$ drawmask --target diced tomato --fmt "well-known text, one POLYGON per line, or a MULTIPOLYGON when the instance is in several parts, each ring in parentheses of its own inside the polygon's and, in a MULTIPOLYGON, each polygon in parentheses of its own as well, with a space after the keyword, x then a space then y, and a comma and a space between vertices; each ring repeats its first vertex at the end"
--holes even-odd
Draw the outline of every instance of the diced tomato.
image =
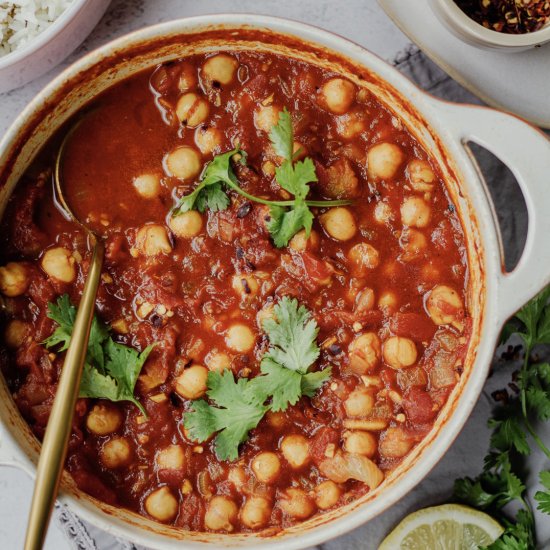
POLYGON ((390 318, 390 330, 396 335, 410 338, 417 341, 424 342, 432 339, 438 327, 425 315, 414 313, 402 313, 398 312, 390 318))
POLYGON ((326 459, 327 457, 325 453, 330 444, 337 446, 339 439, 338 431, 332 428, 327 427, 323 427, 315 433, 310 445, 310 452, 313 461, 317 464, 326 459))
POLYGON ((429 393, 425 390, 417 386, 413 386, 406 391, 403 397, 402 405, 409 420, 415 424, 421 424, 431 422, 437 413, 437 407, 435 407, 429 393))
POLYGON ((191 493, 183 499, 180 508, 180 512, 176 522, 177 526, 192 530, 201 530, 203 527, 203 520, 205 509, 205 504, 202 497, 196 493, 191 493))

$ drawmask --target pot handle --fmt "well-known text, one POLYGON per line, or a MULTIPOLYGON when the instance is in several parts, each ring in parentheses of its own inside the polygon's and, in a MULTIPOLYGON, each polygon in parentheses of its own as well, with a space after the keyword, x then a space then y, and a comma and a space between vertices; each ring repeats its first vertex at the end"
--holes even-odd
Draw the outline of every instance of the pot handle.
MULTIPOLYGON (((473 105, 462 105, 435 101, 437 109, 449 123, 449 129, 465 146, 468 141, 474 142, 488 150, 506 164, 516 178, 524 197, 528 213, 528 232, 523 253, 516 267, 510 272, 505 272, 504 266, 498 276, 497 302, 498 314, 498 322, 502 324, 528 301, 550 283, 550 141, 543 132, 519 118, 490 108, 473 105)), ((498 221, 494 218, 497 234, 500 235, 498 221)))

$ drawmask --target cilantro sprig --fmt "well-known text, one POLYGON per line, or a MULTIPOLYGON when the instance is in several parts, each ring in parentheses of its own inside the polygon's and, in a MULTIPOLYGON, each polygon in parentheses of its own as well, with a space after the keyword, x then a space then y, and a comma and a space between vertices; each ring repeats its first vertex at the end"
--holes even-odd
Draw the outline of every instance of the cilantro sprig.
MULTIPOLYGON (((134 395, 134 389, 140 372, 153 347, 149 346, 140 353, 135 349, 115 342, 109 334, 109 327, 94 316, 91 329, 87 353, 87 358, 84 366, 80 386, 79 397, 102 398, 114 401, 130 401, 136 405, 145 416, 146 411, 134 395)), ((76 316, 76 309, 72 304, 68 295, 64 294, 58 298, 57 303, 48 303, 48 317, 55 321, 58 325, 52 335, 45 340, 44 344, 49 348, 57 348, 58 352, 66 351, 69 346, 76 316)))
MULTIPOLYGON (((532 354, 536 345, 550 345, 550 286, 522 308, 504 328, 501 340, 504 344, 513 334, 517 334, 523 342, 524 356, 521 368, 514 381, 518 393, 506 395, 506 401, 496 409, 488 425, 493 429, 489 452, 485 459, 483 472, 475 478, 456 479, 454 492, 458 499, 472 506, 485 510, 502 522, 505 527, 505 533, 488 548, 492 550, 530 550, 536 547, 535 517, 532 505, 526 493, 525 474, 522 461, 533 452, 532 443, 550 460, 550 451, 534 427, 533 419, 543 422, 550 420, 550 364, 533 361, 532 354), (513 521, 509 519, 504 507, 514 502, 518 510, 513 521)), ((550 515, 550 471, 542 470, 538 475, 542 488, 533 496, 539 511, 550 515)))
POLYGON ((222 373, 210 372, 207 380, 209 403, 204 400, 193 401, 191 410, 184 415, 184 424, 192 439, 202 442, 217 434, 214 443, 216 455, 221 460, 234 460, 238 458, 238 446, 248 438, 249 432, 255 428, 267 411, 283 411, 296 403, 303 395, 313 397, 317 391, 331 375, 330 367, 314 372, 308 372, 321 353, 316 341, 319 328, 306 306, 299 306, 297 300, 284 297, 274 308, 274 319, 265 320, 263 326, 271 345, 261 361, 261 374, 253 379, 240 379, 236 382, 232 372, 228 370, 222 373))
POLYGON ((247 153, 238 146, 232 150, 216 156, 206 166, 201 176, 199 183, 191 193, 180 198, 178 203, 173 210, 173 216, 192 210, 203 212, 208 209, 214 212, 227 209, 230 205, 230 199, 226 191, 232 190, 251 201, 270 206, 270 218, 268 229, 276 247, 286 246, 291 238, 301 229, 305 229, 307 237, 310 233, 313 221, 313 214, 309 207, 330 207, 351 204, 349 200, 306 200, 310 190, 309 184, 318 181, 312 159, 308 157, 301 161, 295 162, 295 157, 299 152, 293 153, 294 139, 291 116, 286 108, 280 113, 278 122, 271 130, 269 136, 274 150, 283 160, 282 164, 275 169, 275 179, 281 187, 294 196, 293 200, 270 200, 255 196, 241 188, 232 166, 232 161, 246 165, 247 153))

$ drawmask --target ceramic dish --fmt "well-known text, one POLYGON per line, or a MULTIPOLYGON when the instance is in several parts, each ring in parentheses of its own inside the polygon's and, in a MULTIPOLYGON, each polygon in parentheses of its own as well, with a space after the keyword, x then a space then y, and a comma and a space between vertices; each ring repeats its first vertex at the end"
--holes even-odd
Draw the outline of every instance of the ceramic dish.
POLYGON ((522 51, 531 48, 540 46, 550 41, 550 24, 537 31, 520 34, 509 34, 495 31, 484 27, 472 19, 461 10, 453 0, 430 0, 430 5, 438 17, 454 35, 471 44, 482 48, 501 49, 510 52, 522 51))
POLYGON ((480 49, 462 40, 451 33, 435 14, 428 2, 416 2, 404 3, 399 0, 379 0, 380 5, 396 25, 432 60, 456 81, 491 106, 513 113, 541 127, 550 128, 550 105, 547 91, 550 68, 549 44, 526 50, 510 56, 506 50, 488 49, 480 49), (423 31, 427 28, 431 29, 429 33, 423 31), (523 84, 528 81, 529 87, 523 84))
POLYGON ((97 24, 108 7, 110 0, 76 0, 47 28, 28 43, 0 58, 0 93, 19 87, 44 74, 65 59, 88 35, 97 24))
MULTIPOLYGON (((468 304, 473 320, 473 332, 462 375, 430 433, 386 479, 378 488, 349 504, 271 535, 242 534, 236 535, 188 532, 161 525, 127 511, 104 504, 78 491, 70 478, 65 476, 60 500, 84 519, 111 533, 148 547, 161 549, 210 547, 279 548, 302 548, 318 544, 352 529, 374 517, 396 502, 422 479, 445 453, 465 423, 482 390, 501 327, 509 316, 550 281, 550 252, 546 244, 550 221, 546 215, 550 202, 546 189, 546 178, 550 168, 550 142, 536 130, 517 118, 488 109, 441 102, 423 93, 389 65, 353 43, 320 29, 282 19, 244 15, 219 15, 180 20, 144 29, 117 40, 84 57, 47 86, 25 110, 6 134, 0 146, 0 209, 5 208, 7 200, 22 173, 47 139, 65 121, 88 100, 114 83, 146 67, 194 53, 228 50, 273 51, 328 68, 369 89, 406 124, 409 130, 428 152, 444 177, 452 201, 461 219, 467 247, 470 281, 468 304), (513 273, 503 273, 502 249, 495 215, 487 190, 465 145, 469 140, 488 148, 507 163, 515 174, 524 193, 529 215, 529 231, 523 256, 513 273), (218 30, 232 31, 235 41, 219 40, 218 30)), ((17 410, 3 380, 0 384, 0 415, 4 428, 0 446, 0 463, 20 466, 33 475, 40 446, 17 410)))

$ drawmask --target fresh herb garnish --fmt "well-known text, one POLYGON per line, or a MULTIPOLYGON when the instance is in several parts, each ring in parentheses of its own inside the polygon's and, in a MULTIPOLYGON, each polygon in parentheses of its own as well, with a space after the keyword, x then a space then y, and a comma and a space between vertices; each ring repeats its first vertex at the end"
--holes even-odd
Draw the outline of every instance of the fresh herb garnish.
POLYGON ((310 191, 309 184, 317 181, 314 164, 311 158, 306 158, 302 161, 294 162, 293 146, 294 142, 292 123, 289 112, 285 108, 280 114, 278 124, 273 127, 270 133, 270 139, 276 154, 284 159, 281 165, 275 169, 275 177, 280 186, 294 196, 294 200, 270 200, 255 196, 241 188, 231 163, 236 157, 241 164, 246 164, 247 154, 239 147, 215 157, 206 167, 196 188, 189 194, 182 197, 173 211, 174 216, 193 209, 202 212, 208 209, 214 211, 226 210, 229 206, 230 200, 226 190, 231 189, 251 201, 270 206, 271 219, 268 224, 268 230, 276 246, 281 247, 286 246, 291 238, 303 228, 309 237, 313 220, 313 215, 309 207, 329 207, 350 204, 348 200, 311 201, 305 199, 310 191))
MULTIPOLYGON (((94 316, 92 324, 88 346, 87 357, 83 370, 79 393, 80 397, 108 399, 112 401, 130 401, 136 405, 145 416, 146 411, 138 400, 134 397, 134 390, 140 371, 154 345, 149 346, 140 353, 135 349, 115 342, 109 334, 109 327, 94 316)), ((57 322, 58 326, 51 336, 46 339, 44 343, 48 348, 58 347, 59 352, 68 350, 76 316, 76 308, 71 304, 69 295, 65 294, 59 297, 56 304, 48 303, 48 317, 57 322)))
POLYGON ((249 431, 255 428, 266 412, 286 410, 289 405, 294 405, 304 395, 312 397, 330 376, 331 367, 315 372, 307 372, 321 353, 316 342, 318 327, 310 312, 303 306, 299 306, 297 300, 284 297, 274 308, 274 319, 264 320, 263 327, 272 345, 262 359, 260 369, 262 374, 252 379, 239 379, 236 383, 231 371, 220 373, 210 372, 207 381, 208 389, 207 394, 213 405, 204 400, 193 401, 191 411, 184 415, 184 424, 191 438, 200 442, 207 441, 216 431, 215 450, 219 460, 235 460, 238 456, 238 446, 247 439, 249 431))
MULTIPOLYGON (((550 286, 540 294, 523 307, 503 329, 502 344, 513 334, 519 335, 524 343, 524 360, 520 371, 514 381, 518 389, 517 394, 508 394, 504 404, 498 407, 488 424, 493 430, 489 450, 482 473, 474 479, 465 478, 455 481, 455 496, 460 500, 475 507, 486 510, 503 523, 506 529, 503 535, 488 548, 492 550, 530 550, 536 547, 535 516, 526 492, 525 473, 521 466, 522 458, 531 455, 531 440, 550 460, 550 451, 532 424, 533 417, 541 421, 550 420, 550 364, 533 362, 531 355, 535 345, 550 344, 550 286), (517 505, 518 510, 514 521, 510 520, 503 508, 512 501, 517 505)), ((539 510, 550 515, 550 471, 541 471, 538 477, 543 489, 534 494, 539 510)))

